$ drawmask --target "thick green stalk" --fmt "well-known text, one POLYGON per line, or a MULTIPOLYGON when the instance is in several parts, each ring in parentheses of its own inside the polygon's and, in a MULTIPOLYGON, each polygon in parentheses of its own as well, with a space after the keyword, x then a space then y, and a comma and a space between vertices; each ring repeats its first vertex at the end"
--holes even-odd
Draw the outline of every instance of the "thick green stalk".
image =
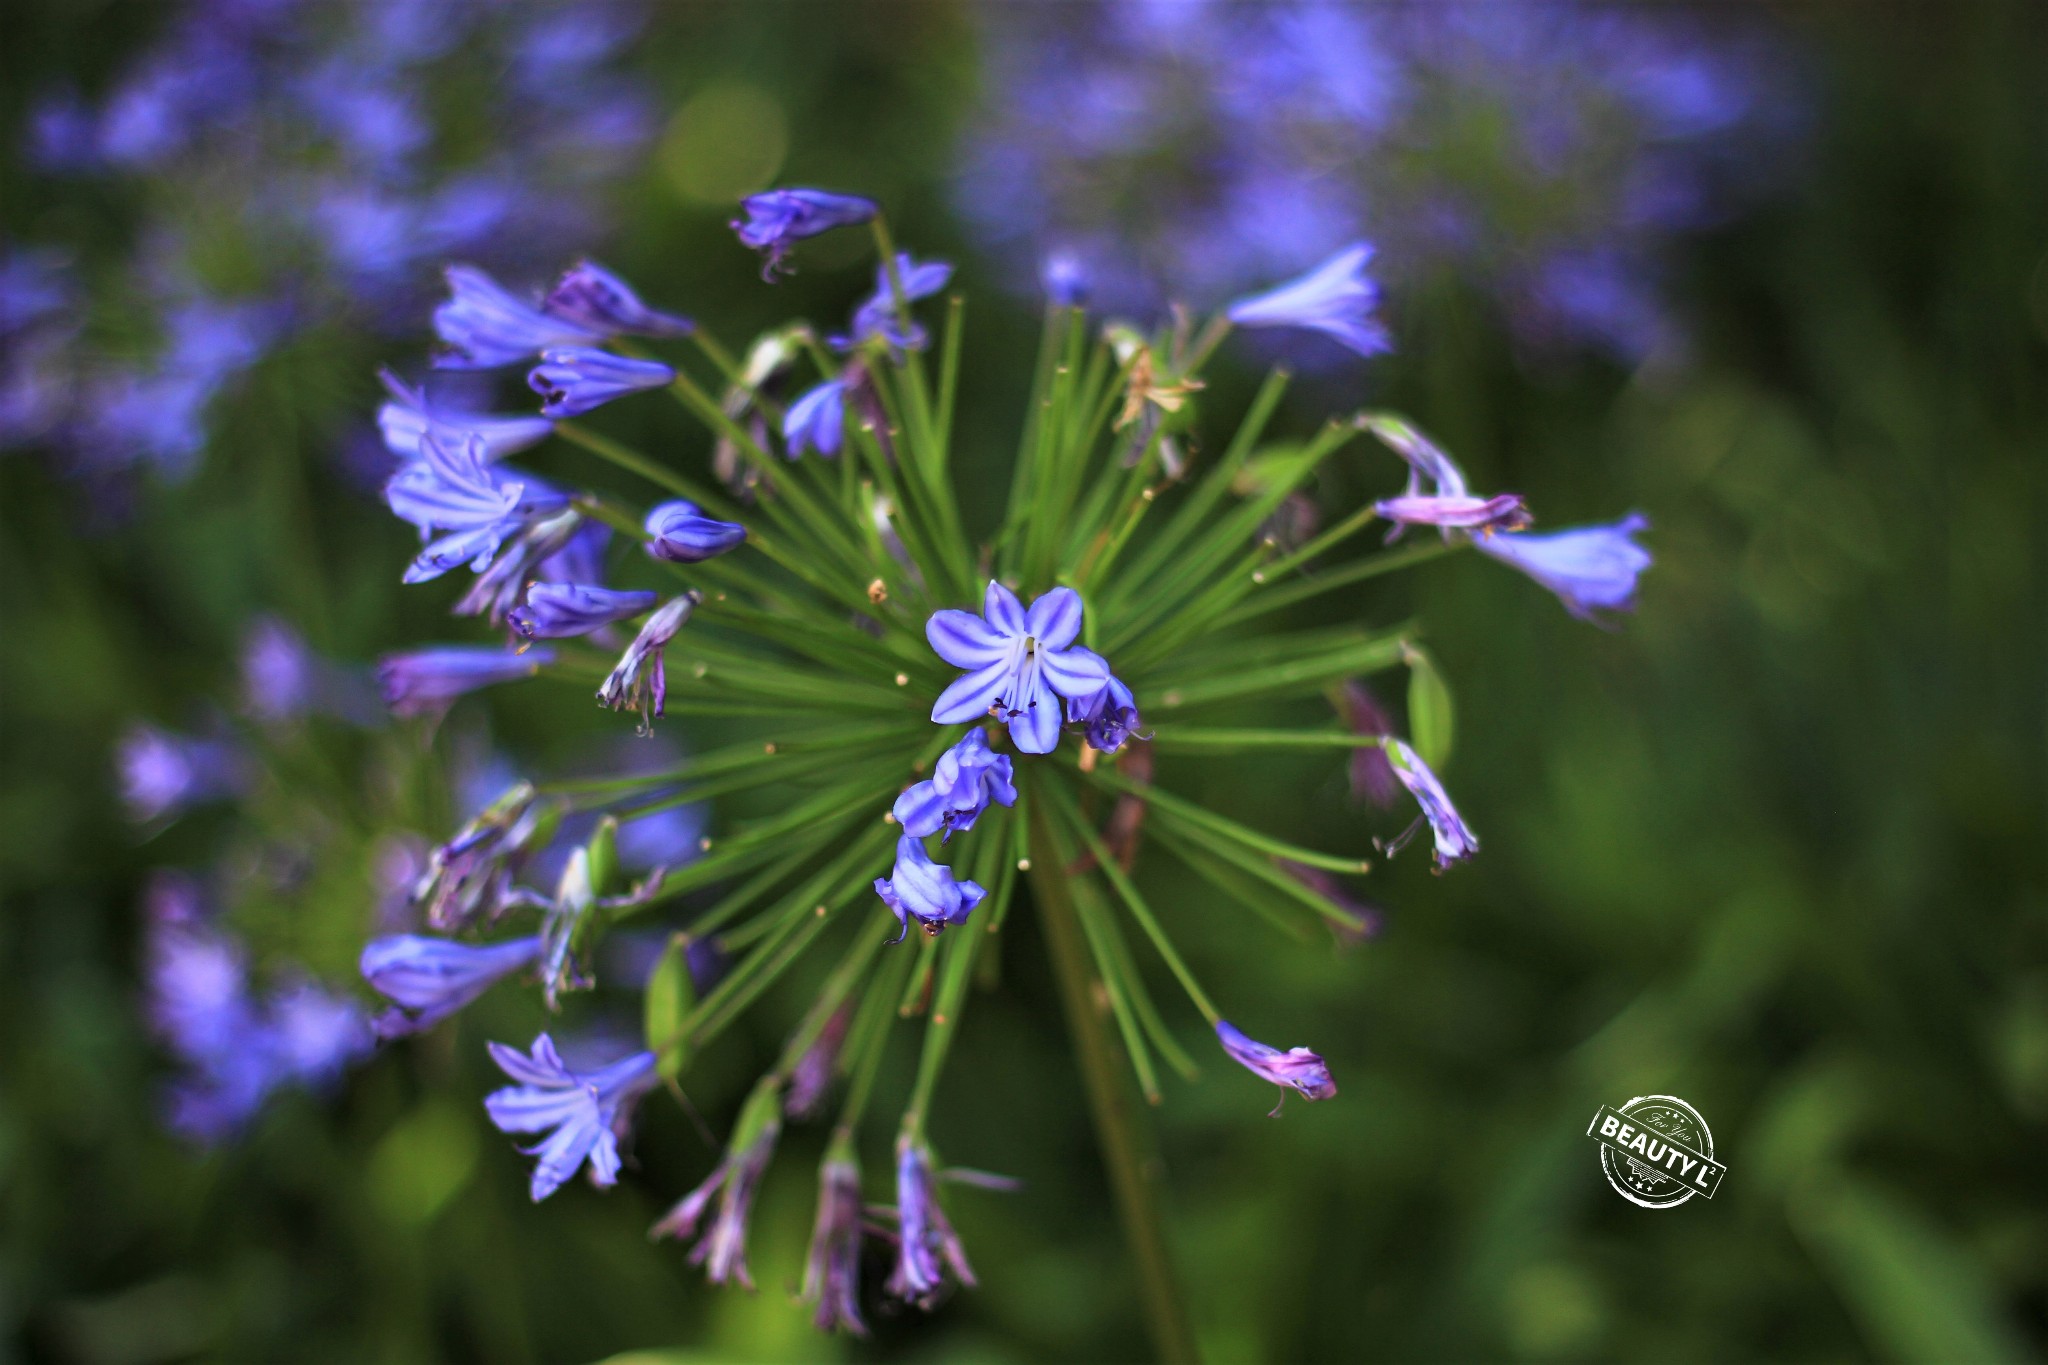
POLYGON ((1098 983, 1059 858, 1047 811, 1035 794, 1027 796, 1033 888, 1120 1216, 1136 1265, 1148 1327, 1160 1359, 1175 1364, 1200 1360, 1187 1310, 1180 1295, 1164 1232, 1160 1194, 1163 1172, 1142 1108, 1121 1065, 1107 1024, 1095 1002, 1098 983))

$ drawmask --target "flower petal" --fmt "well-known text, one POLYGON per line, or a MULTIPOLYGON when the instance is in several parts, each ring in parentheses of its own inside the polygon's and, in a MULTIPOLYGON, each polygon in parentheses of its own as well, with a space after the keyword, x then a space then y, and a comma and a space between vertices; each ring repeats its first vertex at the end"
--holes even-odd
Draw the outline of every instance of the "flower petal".
POLYGON ((980 617, 964 610, 948 609, 935 612, 927 622, 927 640, 942 659, 956 667, 974 669, 983 667, 1006 657, 1010 648, 1010 641, 980 617))
POLYGON ((1007 721, 1012 741, 1021 752, 1036 754, 1050 753, 1056 748, 1060 734, 1061 710, 1057 699, 1034 669, 1026 679, 1022 697, 1011 698, 1008 703, 1012 711, 1007 721))
POLYGON ((989 625, 1002 635, 1014 637, 1028 634, 1025 612, 1019 600, 1011 590, 999 582, 991 580, 986 590, 983 615, 989 625))
POLYGON ((942 724, 959 723, 983 717, 1003 692, 1013 673, 1006 656, 959 678, 944 690, 934 705, 931 715, 932 722, 942 724))
POLYGON ((1026 617, 1028 633, 1037 639, 1043 649, 1059 650, 1071 645, 1082 629, 1084 608, 1081 597, 1072 588, 1058 587, 1040 596, 1032 603, 1026 617))
POLYGON ((1040 649, 1038 656, 1040 667, 1047 684, 1062 697, 1075 701, 1084 701, 1098 694, 1108 685, 1111 675, 1107 662, 1100 656, 1084 648, 1075 647, 1067 649, 1040 649))

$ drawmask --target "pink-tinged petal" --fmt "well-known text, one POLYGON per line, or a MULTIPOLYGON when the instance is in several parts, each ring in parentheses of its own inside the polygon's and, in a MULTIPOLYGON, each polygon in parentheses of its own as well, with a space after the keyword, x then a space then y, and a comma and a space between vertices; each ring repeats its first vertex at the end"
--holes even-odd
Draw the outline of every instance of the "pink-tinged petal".
POLYGON ((1045 681, 1062 697, 1074 700, 1085 700, 1101 692, 1107 685, 1111 675, 1107 662, 1091 651, 1079 647, 1061 650, 1040 650, 1038 660, 1045 681))
POLYGON ((999 582, 991 580, 986 590, 983 615, 989 625, 1004 636, 1019 637, 1028 633, 1025 613, 1021 603, 1014 593, 999 582))
POLYGON ((928 621, 926 631, 928 641, 941 658, 955 667, 973 669, 985 666, 1006 656, 1011 646, 1009 639, 990 627, 980 616, 959 609, 947 609, 935 612, 928 621))
POLYGON ((939 724, 959 723, 983 717, 1001 694, 1013 673, 1006 656, 961 677, 945 689, 934 705, 931 715, 932 721, 939 724))
POLYGON ((1084 607, 1080 595, 1070 588, 1060 587, 1039 596, 1032 604, 1027 614, 1028 633, 1035 638, 1042 649, 1061 650, 1072 644, 1079 634, 1083 623, 1084 607))

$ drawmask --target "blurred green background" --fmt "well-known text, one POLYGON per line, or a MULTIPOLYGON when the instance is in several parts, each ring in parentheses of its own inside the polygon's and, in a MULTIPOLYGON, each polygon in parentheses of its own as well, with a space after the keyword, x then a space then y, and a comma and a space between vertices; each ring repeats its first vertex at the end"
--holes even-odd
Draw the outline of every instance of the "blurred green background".
MULTIPOLYGON (((1446 778, 1486 844, 1479 860, 1437 880, 1411 855, 1376 873, 1389 931, 1348 954, 1285 944, 1168 869, 1147 869, 1198 974, 1259 1005, 1261 1036, 1328 1056, 1343 1094, 1268 1122, 1266 1095, 1215 1065, 1160 1110, 1175 1249, 1212 1359, 2039 1359, 2048 1335, 2048 848, 2041 538, 2048 428, 2048 12, 2033 4, 1790 7, 1813 103, 1794 192, 1682 252, 1674 304, 1696 340, 1689 367, 1631 375, 1592 358, 1532 362, 1457 289, 1393 301, 1398 354, 1366 370, 1370 401, 1408 412, 1462 458, 1478 486, 1520 489, 1554 526, 1645 509, 1657 558, 1635 616, 1609 634, 1571 619, 1529 582, 1468 556, 1351 605, 1377 621, 1420 610, 1459 700, 1458 754, 1446 778), (1704 1113, 1731 1173, 1717 1198, 1650 1214, 1615 1197, 1582 1130, 1596 1107, 1651 1092, 1681 1095, 1704 1113)), ((644 1227, 713 1160, 687 1123, 650 1105, 634 1179, 528 1206, 523 1161, 482 1119, 483 1037, 530 1037, 538 1005, 501 998, 357 1071, 337 1096, 284 1095, 242 1143, 201 1154, 160 1129, 153 1088, 164 1067, 138 1015, 138 893, 148 867, 203 864, 227 837, 222 813, 140 840, 116 804, 110 747, 134 715, 180 725, 232 691, 243 628, 270 610, 349 660, 446 634, 445 618, 396 582, 409 533, 341 475, 331 452, 375 405, 374 363, 418 352, 339 328, 308 333, 215 410, 215 439, 192 481, 140 487, 132 516, 104 526, 33 451, 0 459, 0 1359, 97 1361, 256 1360, 1076 1360, 1143 1356, 1135 1299, 1034 930, 1014 934, 1001 992, 977 1003, 943 1087, 934 1132, 950 1159, 1023 1177, 1026 1193, 952 1201, 983 1282, 932 1315, 881 1319, 872 1343, 820 1340, 790 1298, 809 1228, 816 1133, 787 1138, 754 1220, 755 1296, 714 1290, 644 1227)), ((632 59, 659 92, 667 130, 642 174, 620 187, 606 263, 735 339, 793 312, 832 318, 861 285, 822 242, 795 282, 771 296, 723 228, 732 195, 768 179, 856 188, 888 202, 901 241, 957 261, 973 304, 969 439, 1000 453, 1037 321, 1031 304, 1004 300, 946 208, 952 140, 974 108, 977 28, 956 6, 660 7, 632 59)), ((155 10, 51 3, 12 15, 0 63, 1 144, 18 148, 29 95, 65 73, 88 88, 148 37, 155 10)), ((1357 819, 1326 771, 1277 762, 1253 775, 1183 760, 1212 803, 1325 847, 1358 842, 1357 819)), ((134 205, 33 178, 0 161, 0 224, 15 238, 103 243, 133 229, 134 205)), ((772 1018, 708 1058, 692 1093, 720 1127, 779 1036, 772 1018)), ((561 760, 603 728, 508 699, 500 734, 552 734, 561 760)), ((356 939, 296 948, 342 980, 356 939)), ((370 917, 337 886, 303 913, 370 917)))

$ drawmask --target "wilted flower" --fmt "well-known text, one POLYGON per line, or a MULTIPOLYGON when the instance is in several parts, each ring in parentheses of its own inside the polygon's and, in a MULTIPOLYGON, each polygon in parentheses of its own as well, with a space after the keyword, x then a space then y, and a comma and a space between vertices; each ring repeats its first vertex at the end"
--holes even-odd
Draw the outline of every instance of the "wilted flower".
POLYGON ((1120 679, 1110 674, 1101 688, 1086 698, 1069 698, 1067 702, 1067 720, 1071 723, 1084 724, 1087 743, 1091 748, 1104 753, 1117 753, 1142 723, 1132 692, 1120 679))
MULTIPOLYGON (((1353 749, 1348 767, 1349 787, 1353 801, 1368 800, 1383 809, 1391 806, 1399 790, 1399 783, 1383 749, 1377 745, 1361 745, 1353 749)), ((1355 679, 1346 679, 1336 691, 1335 700, 1340 716, 1353 735, 1371 738, 1384 737, 1393 731, 1392 719, 1368 687, 1355 679)))
POLYGON ((1017 796, 1012 780, 1012 761, 1008 755, 995 755, 989 748, 984 730, 977 725, 937 760, 932 779, 913 784, 897 798, 892 813, 906 834, 920 838, 944 831, 948 835, 967 832, 991 801, 1013 807, 1017 796))
POLYGON ((928 935, 936 936, 948 925, 964 924, 986 895, 985 889, 972 880, 956 881, 952 868, 932 862, 919 838, 906 833, 898 839, 896 861, 890 878, 874 880, 875 891, 896 915, 902 928, 896 943, 907 933, 910 920, 915 918, 928 935))
POLYGON ((624 395, 668 385, 676 378, 676 370, 661 362, 623 357, 606 350, 586 347, 551 348, 542 352, 542 364, 530 371, 528 385, 543 397, 542 413, 553 419, 580 415, 624 395))
POLYGON ((689 1255, 690 1263, 705 1266, 708 1281, 721 1285, 733 1279, 748 1289, 754 1288, 746 1263, 746 1236, 751 1207, 779 1136, 781 1123, 779 1098, 771 1078, 757 1087, 743 1109, 728 1151, 711 1175, 650 1229, 650 1237, 683 1239, 694 1234, 714 1195, 718 1198, 717 1214, 689 1255))
POLYGON ((1323 333, 1360 355, 1368 357, 1391 349, 1392 341, 1384 326, 1372 315, 1379 302, 1379 287, 1364 273, 1373 248, 1358 242, 1302 277, 1258 295, 1233 302, 1225 312, 1231 322, 1247 328, 1276 327, 1305 328, 1323 333))
POLYGON ((932 708, 931 720, 946 725, 979 718, 996 706, 1018 750, 1030 754, 1050 753, 1058 742, 1062 698, 1090 698, 1103 689, 1109 673, 1104 661, 1085 649, 1071 648, 1083 625, 1083 602, 1071 588, 1057 588, 1035 599, 1027 613, 1008 587, 990 580, 981 615, 954 609, 940 610, 927 621, 927 640, 942 659, 953 666, 973 670, 946 688, 932 708))
POLYGON ((802 1122, 816 1117, 831 1086, 847 1031, 852 1021, 851 1006, 843 1004, 829 1015, 814 1038, 791 1069, 789 1084, 783 1098, 784 1114, 802 1122))
POLYGON ((859 1274, 863 1219, 859 1169, 848 1143, 836 1142, 820 1168, 818 1205, 811 1243, 807 1254, 802 1293, 804 1299, 815 1304, 814 1324, 819 1331, 846 1330, 860 1337, 869 1335, 859 1311, 859 1274))
POLYGON ((1501 494, 1490 498, 1425 496, 1403 497, 1379 501, 1375 505, 1376 514, 1400 527, 1423 525, 1479 531, 1484 538, 1494 532, 1519 530, 1530 524, 1531 518, 1518 494, 1501 494))
POLYGON ((763 252, 763 278, 771 281, 795 242, 843 226, 856 225, 872 221, 880 210, 872 200, 814 189, 800 188, 768 191, 746 197, 740 202, 746 218, 729 223, 744 245, 763 252))
POLYGON ((365 946, 360 958, 360 971, 371 987, 392 1001, 395 1006, 373 1022, 379 1037, 392 1038, 423 1030, 459 1011, 504 977, 533 965, 541 949, 538 935, 478 945, 403 933, 375 939, 365 946))
POLYGON ((1651 555, 1633 540, 1650 526, 1646 516, 1633 514, 1616 523, 1541 534, 1482 537, 1475 542, 1483 552, 1526 573, 1558 596, 1573 615, 1594 621, 1599 610, 1627 611, 1633 608, 1637 577, 1653 563, 1651 555))
POLYGON ((649 537, 647 552, 655 558, 678 563, 696 563, 729 551, 745 541, 747 531, 743 525, 711 518, 695 503, 681 498, 656 505, 646 516, 644 524, 649 537))
POLYGON ((412 902, 422 907, 428 926, 449 931, 479 920, 492 920, 512 905, 535 903, 539 898, 520 894, 512 883, 523 861, 551 837, 560 815, 554 806, 537 801, 534 787, 522 781, 509 788, 474 817, 449 842, 432 850, 426 870, 412 890, 412 902))
POLYGON ((537 1036, 528 1055, 494 1041, 487 1046, 494 1061, 517 1084, 497 1090, 487 1097, 484 1104, 493 1124, 503 1133, 548 1133, 546 1139, 524 1153, 538 1157, 531 1179, 531 1197, 537 1202, 547 1197, 588 1161, 591 1184, 601 1188, 615 1184, 620 1164, 618 1143, 642 1094, 655 1083, 655 1054, 639 1051, 594 1072, 572 1072, 563 1062, 548 1034, 537 1036))
POLYGON ((1301 1046, 1284 1051, 1250 1038, 1228 1022, 1220 1019, 1215 1022, 1215 1030, 1226 1054, 1258 1076, 1276 1085, 1291 1088, 1310 1101, 1332 1098, 1337 1094, 1337 1089, 1321 1056, 1301 1046))
MULTIPOLYGON (((1440 870, 1476 853, 1480 843, 1456 810, 1435 774, 1411 747, 1400 739, 1386 738, 1383 744, 1396 777, 1414 795, 1433 834, 1435 862, 1440 870)), ((1413 831, 1405 834, 1388 845, 1389 854, 1403 847, 1413 831)))
POLYGON ((898 1144, 897 1187, 900 1240, 898 1262, 886 1285, 888 1292, 906 1302, 930 1308, 944 1285, 944 1269, 949 1266, 959 1282, 972 1288, 977 1282, 961 1243, 941 1208, 929 1151, 906 1136, 898 1144))
POLYGON ((699 593, 691 591, 675 598, 653 613, 599 689, 597 699, 613 710, 633 709, 641 714, 641 733, 651 733, 650 718, 664 713, 666 690, 664 650, 702 599, 699 593))
POLYGON ((682 316, 661 312, 648 307, 622 279, 594 262, 584 258, 564 273, 550 290, 542 305, 548 314, 568 320, 592 331, 608 335, 631 334, 664 337, 684 336, 694 330, 694 322, 682 316))
POLYGON ((529 586, 524 604, 511 611, 505 620, 514 632, 524 640, 566 638, 587 635, 611 623, 648 611, 658 599, 658 594, 649 590, 618 590, 579 584, 537 583, 529 586))

